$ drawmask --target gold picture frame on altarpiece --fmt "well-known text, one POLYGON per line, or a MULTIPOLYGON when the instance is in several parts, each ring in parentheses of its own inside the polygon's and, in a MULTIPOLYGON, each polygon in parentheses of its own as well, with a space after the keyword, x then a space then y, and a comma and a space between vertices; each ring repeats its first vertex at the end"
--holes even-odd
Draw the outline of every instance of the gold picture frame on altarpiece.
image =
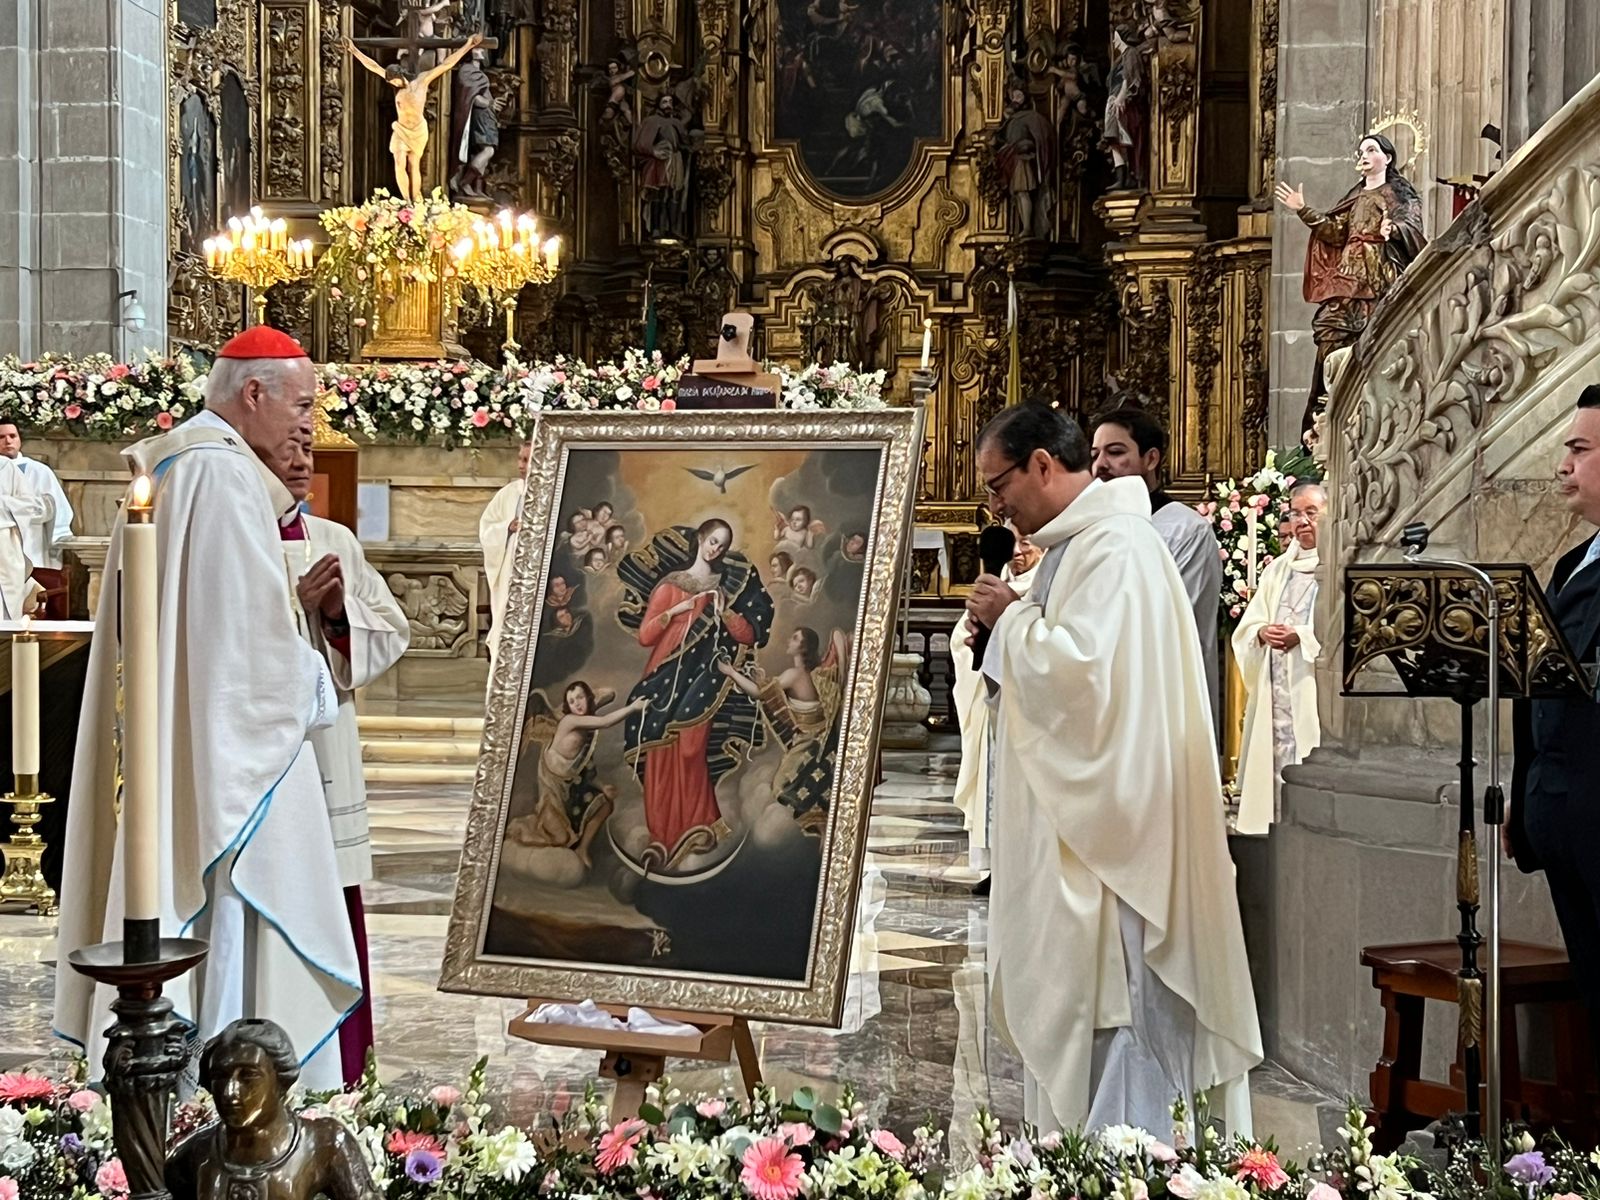
POLYGON ((836 1024, 841 1019, 901 579, 904 573, 921 447, 921 409, 861 412, 545 414, 536 428, 508 601, 439 987, 447 991, 658 1007, 804 1024, 836 1024))

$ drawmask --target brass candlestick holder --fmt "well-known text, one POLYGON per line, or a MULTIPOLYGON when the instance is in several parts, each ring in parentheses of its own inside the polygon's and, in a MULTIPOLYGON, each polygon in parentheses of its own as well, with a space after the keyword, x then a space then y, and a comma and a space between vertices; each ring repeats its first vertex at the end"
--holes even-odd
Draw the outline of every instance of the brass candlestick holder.
POLYGON ((256 206, 246 218, 230 218, 228 231, 206 240, 203 245, 208 270, 219 278, 251 289, 256 325, 264 324, 267 288, 303 278, 310 274, 313 266, 313 254, 310 240, 290 240, 286 220, 266 218, 261 209, 256 206))
POLYGON ((10 819, 15 830, 3 848, 5 869, 0 881, 0 903, 22 903, 41 916, 53 916, 58 912, 56 892, 47 883, 42 872, 42 855, 48 847, 35 828, 41 819, 43 805, 53 802, 53 797, 38 790, 38 775, 15 775, 15 790, 3 797, 12 808, 10 819))
POLYGON ((520 348, 515 339, 515 314, 519 292, 528 284, 544 284, 553 280, 559 271, 560 238, 552 237, 540 242, 537 220, 529 214, 515 215, 504 209, 494 221, 479 219, 474 222, 471 235, 459 241, 452 251, 457 275, 504 310, 505 324, 504 350, 509 356, 520 348))

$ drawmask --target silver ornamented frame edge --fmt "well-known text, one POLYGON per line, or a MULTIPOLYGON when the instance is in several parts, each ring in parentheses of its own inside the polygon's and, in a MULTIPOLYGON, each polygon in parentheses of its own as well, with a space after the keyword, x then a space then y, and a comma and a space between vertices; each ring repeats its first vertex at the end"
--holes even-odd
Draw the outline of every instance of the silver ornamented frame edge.
POLYGON ((499 659, 493 669, 485 726, 439 984, 442 991, 521 998, 584 999, 798 1024, 837 1026, 842 1017, 897 613, 911 536, 913 504, 920 466, 924 412, 920 406, 859 411, 670 413, 544 413, 537 419, 520 527, 541 535, 518 537, 499 659), (715 441, 747 441, 751 449, 792 448, 798 441, 883 447, 857 634, 841 714, 833 812, 826 833, 816 901, 809 978, 798 983, 630 969, 607 965, 556 966, 510 963, 481 953, 524 711, 534 665, 532 646, 545 578, 558 533, 556 516, 567 456, 575 448, 628 449, 650 444, 696 446, 715 441))

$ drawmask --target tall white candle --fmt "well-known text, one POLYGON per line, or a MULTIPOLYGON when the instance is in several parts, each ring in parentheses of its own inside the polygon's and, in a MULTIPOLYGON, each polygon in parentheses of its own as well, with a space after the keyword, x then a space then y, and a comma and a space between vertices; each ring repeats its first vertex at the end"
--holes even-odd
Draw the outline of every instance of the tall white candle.
POLYGON ((122 548, 122 615, 121 634, 124 704, 124 794, 122 815, 126 920, 158 919, 158 829, 159 747, 157 533, 153 520, 153 483, 146 475, 136 479, 129 503, 122 548))
POLYGON ((931 355, 931 335, 932 323, 931 319, 925 319, 923 325, 923 335, 920 366, 922 370, 926 370, 930 367, 931 355))
POLYGON ((35 789, 40 767, 39 732, 40 661, 38 639, 28 630, 29 620, 24 617, 24 631, 12 636, 12 720, 13 774, 17 777, 19 793, 24 785, 20 782, 24 776, 33 777, 35 789))
POLYGON ((1245 548, 1247 559, 1247 584, 1252 597, 1255 591, 1257 582, 1258 559, 1256 535, 1256 528, 1259 512, 1253 505, 1247 505, 1245 511, 1247 515, 1246 520, 1245 548))

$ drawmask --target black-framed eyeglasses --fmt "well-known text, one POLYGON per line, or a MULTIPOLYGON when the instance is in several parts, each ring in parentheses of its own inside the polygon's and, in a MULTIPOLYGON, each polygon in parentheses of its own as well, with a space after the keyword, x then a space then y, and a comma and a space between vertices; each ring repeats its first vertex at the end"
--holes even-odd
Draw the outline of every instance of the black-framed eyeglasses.
POLYGON ((1025 464, 1021 461, 1013 464, 991 480, 984 480, 984 486, 987 494, 997 498, 1001 493, 1000 489, 1004 480, 1025 464))

